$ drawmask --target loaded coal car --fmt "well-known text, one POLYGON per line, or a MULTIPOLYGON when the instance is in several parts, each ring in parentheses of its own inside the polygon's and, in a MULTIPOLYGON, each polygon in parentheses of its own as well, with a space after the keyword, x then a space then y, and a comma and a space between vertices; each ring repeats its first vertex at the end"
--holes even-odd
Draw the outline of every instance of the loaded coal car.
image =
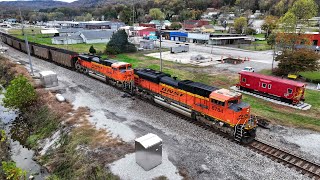
POLYGON ((247 143, 245 142, 250 142, 254 139, 256 131, 256 121, 250 118, 250 105, 241 101, 242 95, 238 93, 216 87, 206 85, 201 83, 188 80, 179 81, 175 78, 170 77, 170 75, 150 69, 135 69, 135 87, 137 88, 136 93, 141 96, 152 100, 156 103, 196 120, 201 121, 210 126, 214 126, 221 129, 225 132, 230 133, 236 141, 247 143))
POLYGON ((37 44, 32 44, 33 53, 35 56, 45 60, 51 60, 50 51, 50 49, 51 47, 43 45, 37 44))
POLYGON ((60 65, 65 66, 69 68, 74 68, 75 66, 75 62, 77 61, 78 57, 78 53, 71 51, 70 51, 63 49, 55 48, 51 47, 50 50, 52 61, 60 65))
MULTIPOLYGON (((27 47, 25 41, 21 41, 20 43, 21 51, 25 53, 29 53, 27 51, 27 47)), ((29 42, 28 41, 29 47, 29 51, 31 55, 33 55, 32 46, 33 43, 29 42)))
POLYGON ((16 38, 12 38, 12 44, 15 49, 20 50, 21 50, 20 43, 21 40, 20 40, 16 38))
POLYGON ((5 42, 3 43, 7 44, 7 40, 5 34, 4 33, 0 33, 2 42, 5 42))
POLYGON ((258 94, 281 101, 292 104, 297 104, 301 101, 304 101, 304 95, 306 84, 299 82, 294 81, 281 78, 274 77, 251 72, 239 72, 239 82, 236 86, 242 90, 258 94))
POLYGON ((13 46, 12 37, 7 36, 6 39, 6 41, 9 46, 13 46))

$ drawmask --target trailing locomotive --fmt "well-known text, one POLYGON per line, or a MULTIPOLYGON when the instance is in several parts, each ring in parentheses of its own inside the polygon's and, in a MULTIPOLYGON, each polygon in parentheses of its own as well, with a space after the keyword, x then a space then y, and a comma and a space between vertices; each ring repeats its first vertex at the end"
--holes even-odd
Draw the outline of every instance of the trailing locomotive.
MULTIPOLYGON (((150 69, 132 69, 131 64, 108 59, 104 60, 97 56, 89 55, 84 54, 80 55, 75 52, 32 43, 30 47, 30 54, 58 64, 109 83, 118 87, 135 95, 141 96, 184 115, 207 124, 218 128, 222 131, 229 133, 237 141, 246 143, 254 139, 256 134, 256 121, 250 118, 250 105, 241 101, 242 96, 240 93, 232 92, 226 89, 222 89, 189 80, 179 81, 167 74, 150 69)), ((26 52, 25 42, 6 34, 0 34, 2 41, 11 46, 12 46, 21 51, 26 52)))
POLYGON ((260 74, 256 73, 248 72, 239 72, 239 82, 236 86, 241 90, 256 93, 273 98, 274 99, 285 102, 291 104, 297 104, 304 100, 304 94, 306 86, 304 83, 294 81, 260 74))
POLYGON ((109 59, 103 60, 99 57, 91 55, 79 55, 77 60, 75 63, 75 69, 83 73, 99 79, 105 81, 122 88, 127 90, 131 90, 133 86, 133 77, 134 72, 131 64, 124 62, 119 62, 115 60, 111 60, 109 59))

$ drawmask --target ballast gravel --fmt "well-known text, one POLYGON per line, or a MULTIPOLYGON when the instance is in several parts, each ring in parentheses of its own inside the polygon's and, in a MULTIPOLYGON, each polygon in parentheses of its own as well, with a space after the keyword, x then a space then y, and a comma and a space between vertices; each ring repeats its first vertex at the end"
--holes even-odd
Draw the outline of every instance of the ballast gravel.
MULTIPOLYGON (((44 70, 50 70, 58 73, 59 87, 51 89, 62 94, 70 102, 77 106, 88 106, 91 112, 90 122, 96 125, 97 129, 104 129, 124 139, 123 140, 133 144, 134 139, 151 132, 163 139, 164 149, 168 158, 167 164, 163 164, 169 167, 170 163, 175 166, 177 170, 184 170, 191 179, 282 179, 308 179, 308 177, 300 174, 294 170, 286 167, 248 149, 194 125, 172 114, 166 112, 146 102, 133 98, 122 98, 123 92, 116 89, 99 81, 78 73, 39 59, 32 57, 33 64, 37 72, 44 70)), ((19 51, 10 48, 7 54, 13 61, 22 61, 27 62, 27 56, 19 51)), ((130 171, 130 166, 123 166, 123 169, 113 171, 121 177, 126 177, 126 171, 130 171)), ((119 160, 122 164, 128 164, 133 162, 132 158, 125 159, 119 160)), ((149 172, 139 171, 138 177, 145 177, 149 172)), ((268 132, 258 130, 259 137, 266 136, 268 132)), ((169 179, 179 179, 181 176, 166 177, 169 179)), ((111 169, 117 167, 117 160, 114 165, 110 165, 111 169)), ((147 177, 159 177, 160 174, 154 174, 147 177)), ((303 130, 295 130, 295 132, 303 132, 303 130)), ((282 135, 289 137, 291 133, 282 135)), ((286 139, 289 141, 295 141, 295 139, 286 139)), ((298 151, 304 152, 305 148, 298 151)), ((306 156, 311 155, 306 152, 306 156)), ((272 143, 276 141, 269 141, 272 143)))

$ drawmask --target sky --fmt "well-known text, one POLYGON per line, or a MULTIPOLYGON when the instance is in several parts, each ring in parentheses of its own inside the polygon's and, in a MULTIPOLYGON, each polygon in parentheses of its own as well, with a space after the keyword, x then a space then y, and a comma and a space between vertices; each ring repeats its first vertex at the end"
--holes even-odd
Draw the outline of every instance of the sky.
MULTIPOLYGON (((72 2, 77 0, 58 0, 60 1, 67 2, 72 2)), ((1 1, 18 1, 16 0, 0 0, 1 1)))

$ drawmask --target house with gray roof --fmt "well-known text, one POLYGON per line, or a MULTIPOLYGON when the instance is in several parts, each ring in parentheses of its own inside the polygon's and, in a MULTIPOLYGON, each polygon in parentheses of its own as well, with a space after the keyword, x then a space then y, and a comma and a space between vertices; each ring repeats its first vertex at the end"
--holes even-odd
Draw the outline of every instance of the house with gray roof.
POLYGON ((70 35, 75 33, 80 32, 84 30, 83 28, 60 28, 62 29, 57 29, 57 30, 59 34, 59 36, 63 36, 70 35))
POLYGON ((84 43, 90 44, 97 43, 108 43, 110 40, 112 36, 115 31, 113 30, 92 30, 90 31, 84 31, 80 32, 80 36, 82 37, 84 43))
POLYGON ((72 34, 74 35, 60 36, 52 38, 52 44, 80 44, 84 42, 82 36, 81 38, 80 34, 72 34))

